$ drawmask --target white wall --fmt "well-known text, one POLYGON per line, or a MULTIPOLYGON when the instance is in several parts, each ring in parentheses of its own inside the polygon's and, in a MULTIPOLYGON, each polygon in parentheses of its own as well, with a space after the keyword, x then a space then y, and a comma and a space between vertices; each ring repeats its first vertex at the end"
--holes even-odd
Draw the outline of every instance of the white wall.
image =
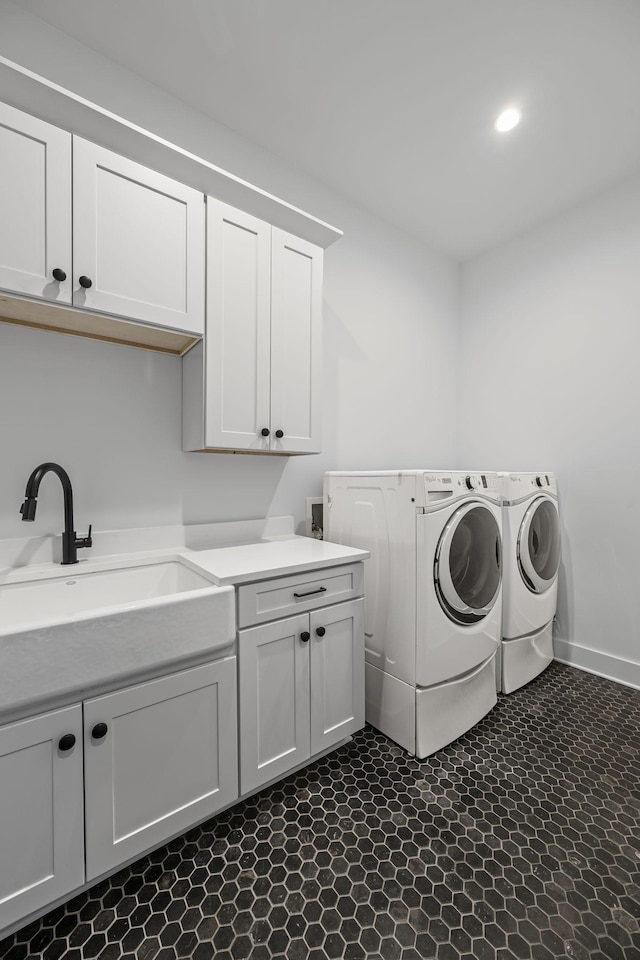
POLYGON ((320 496, 325 469, 412 466, 419 462, 450 463, 454 455, 454 413, 445 398, 455 393, 457 361, 458 266, 361 211, 348 201, 258 148, 13 6, 0 4, 0 53, 153 130, 343 229, 346 236, 325 252, 325 405, 323 455, 285 458, 181 453, 181 362, 176 358, 0 324, 0 538, 60 531, 62 518, 61 495, 54 477, 44 482, 36 523, 27 527, 20 522, 18 511, 29 471, 42 460, 58 460, 69 470, 74 486, 78 532, 92 521, 96 530, 156 524, 245 518, 293 513, 302 532, 305 496, 320 496))
POLYGON ((492 253, 466 264, 462 270, 461 372, 459 458, 470 465, 509 470, 554 470, 558 476, 564 532, 556 649, 562 659, 640 687, 640 566, 638 550, 640 523, 640 178, 634 179, 492 253))

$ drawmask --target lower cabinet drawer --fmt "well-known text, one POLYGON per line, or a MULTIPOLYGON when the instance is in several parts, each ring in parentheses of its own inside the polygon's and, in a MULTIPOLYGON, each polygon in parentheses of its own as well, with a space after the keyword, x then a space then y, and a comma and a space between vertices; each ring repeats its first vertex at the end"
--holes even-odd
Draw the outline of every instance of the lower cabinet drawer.
POLYGON ((231 657, 85 702, 85 776, 87 880, 91 880, 216 812, 238 797, 237 742, 236 657, 231 657))
POLYGON ((238 626, 244 627, 294 615, 302 611, 310 611, 326 605, 359 597, 363 592, 363 563, 357 563, 316 570, 301 574, 238 586, 238 626))

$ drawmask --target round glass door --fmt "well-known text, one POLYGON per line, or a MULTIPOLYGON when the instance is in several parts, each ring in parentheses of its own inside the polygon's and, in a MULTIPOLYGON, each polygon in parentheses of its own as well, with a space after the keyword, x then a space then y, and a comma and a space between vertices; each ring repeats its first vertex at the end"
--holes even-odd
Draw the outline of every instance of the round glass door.
POLYGON ((551 587, 559 570, 561 537, 558 510, 554 501, 546 497, 540 497, 533 501, 527 510, 520 528, 517 545, 517 554, 519 570, 526 585, 532 592, 542 593, 551 587))
POLYGON ((438 598, 443 609, 452 620, 461 624, 470 624, 478 622, 488 615, 496 600, 501 582, 501 542, 499 526, 493 512, 482 503, 472 502, 457 510, 448 521, 439 540, 434 561, 434 581, 438 598))

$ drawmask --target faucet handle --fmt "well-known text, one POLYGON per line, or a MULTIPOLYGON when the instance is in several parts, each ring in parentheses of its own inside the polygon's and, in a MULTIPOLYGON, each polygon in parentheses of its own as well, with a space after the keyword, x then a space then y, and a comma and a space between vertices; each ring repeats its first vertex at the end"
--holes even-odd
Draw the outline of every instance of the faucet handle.
POLYGON ((90 523, 87 535, 76 539, 76 548, 88 548, 92 547, 92 526, 90 523))

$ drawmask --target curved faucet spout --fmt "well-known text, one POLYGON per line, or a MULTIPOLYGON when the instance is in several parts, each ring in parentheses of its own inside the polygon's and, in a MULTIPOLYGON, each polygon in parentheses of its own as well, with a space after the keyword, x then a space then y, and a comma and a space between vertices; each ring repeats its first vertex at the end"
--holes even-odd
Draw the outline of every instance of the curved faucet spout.
POLYGON ((77 548, 92 547, 91 526, 87 537, 77 539, 74 527, 73 504, 73 495, 71 483, 69 476, 65 469, 55 462, 45 462, 35 468, 28 479, 25 491, 25 499, 20 509, 23 521, 34 521, 37 507, 37 499, 41 481, 47 473, 52 472, 58 476, 62 485, 64 501, 64 518, 65 528, 62 535, 63 541, 63 555, 62 564, 70 564, 77 563, 77 548))

